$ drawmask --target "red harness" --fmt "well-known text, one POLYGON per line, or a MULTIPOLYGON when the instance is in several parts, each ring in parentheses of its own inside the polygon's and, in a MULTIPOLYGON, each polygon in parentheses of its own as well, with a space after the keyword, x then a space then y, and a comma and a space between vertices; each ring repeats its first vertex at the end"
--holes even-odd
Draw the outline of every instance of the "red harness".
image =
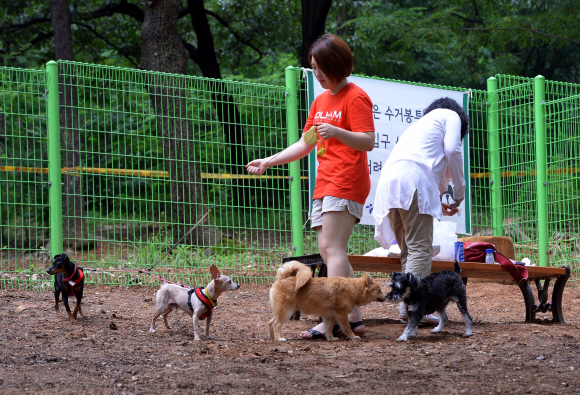
POLYGON ((190 289, 188 292, 188 305, 191 310, 194 311, 193 307, 191 303, 191 297, 192 293, 195 293, 197 297, 201 302, 209 310, 203 314, 198 318, 203 321, 213 310, 215 306, 216 302, 214 302, 210 299, 207 296, 203 291, 204 287, 199 287, 194 289, 190 289))
POLYGON ((72 274, 68 277, 63 272, 63 280, 64 282, 69 284, 70 286, 71 292, 70 290, 70 295, 75 295, 74 286, 82 282, 84 278, 84 274, 82 270, 78 269, 75 265, 75 268, 72 274), (75 280, 75 275, 77 275, 77 277, 75 280))

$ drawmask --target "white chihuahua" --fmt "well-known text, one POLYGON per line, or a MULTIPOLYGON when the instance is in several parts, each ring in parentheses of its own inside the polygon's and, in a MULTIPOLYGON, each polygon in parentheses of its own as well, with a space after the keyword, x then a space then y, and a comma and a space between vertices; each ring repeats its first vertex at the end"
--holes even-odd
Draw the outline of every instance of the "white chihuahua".
POLYGON ((240 285, 233 282, 229 277, 222 275, 217 267, 212 264, 210 268, 210 272, 212 276, 212 280, 205 289, 201 287, 193 289, 184 288, 180 286, 171 284, 163 283, 156 296, 156 310, 152 318, 150 332, 155 333, 155 323, 158 317, 162 314, 166 328, 170 329, 167 319, 167 315, 174 310, 180 309, 187 313, 193 320, 194 340, 201 340, 198 324, 200 320, 207 318, 206 331, 205 339, 210 339, 209 330, 211 322, 213 309, 217 303, 217 298, 225 291, 240 289, 240 285))

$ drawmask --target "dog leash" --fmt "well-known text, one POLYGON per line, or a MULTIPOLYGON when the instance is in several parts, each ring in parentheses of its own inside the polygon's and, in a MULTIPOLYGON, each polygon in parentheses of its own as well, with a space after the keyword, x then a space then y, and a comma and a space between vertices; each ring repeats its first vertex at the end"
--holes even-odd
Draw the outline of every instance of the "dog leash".
POLYGON ((157 276, 151 273, 145 269, 142 270, 138 272, 141 273, 145 273, 152 277, 156 278, 164 282, 171 284, 177 285, 183 288, 187 288, 191 289, 194 287, 189 287, 183 284, 178 283, 167 280, 159 276, 157 276))
MULTIPOLYGON (((162 261, 176 246, 195 229, 209 214, 213 209, 216 205, 214 203, 209 209, 203 217, 184 235, 158 260, 155 264, 148 269, 143 269, 148 272, 150 271, 162 261)), ((228 188, 228 189, 232 187, 237 181, 236 179, 233 183, 232 182, 228 188)), ((220 198, 216 204, 220 202, 221 200, 221 196, 220 198)))
POLYGON ((183 313, 174 323, 173 326, 178 326, 175 329, 176 331, 180 329, 181 329, 181 327, 180 323, 182 319, 186 314, 186 313, 184 310, 183 313))

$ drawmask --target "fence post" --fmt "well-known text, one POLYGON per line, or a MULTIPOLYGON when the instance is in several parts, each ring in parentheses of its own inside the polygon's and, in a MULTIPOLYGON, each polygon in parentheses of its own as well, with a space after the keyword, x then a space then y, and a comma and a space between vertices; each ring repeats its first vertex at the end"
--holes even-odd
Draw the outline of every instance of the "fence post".
POLYGON ((537 223, 539 266, 548 266, 549 249, 548 240, 548 228, 547 224, 548 220, 547 209, 547 149, 546 143, 545 112, 545 78, 539 75, 534 78, 534 116, 536 147, 536 183, 537 203, 538 219, 537 223))
POLYGON ((488 154, 489 172, 490 175, 489 180, 491 195, 491 209, 493 233, 496 236, 503 236, 502 188, 500 162, 499 135, 499 123, 498 102, 497 81, 495 77, 491 77, 487 79, 488 101, 488 108, 487 112, 488 118, 488 146, 489 150, 488 154))
POLYGON ((50 248, 51 258, 63 252, 62 200, 61 171, 60 125, 59 94, 59 86, 58 63, 54 61, 49 61, 46 66, 47 70, 47 80, 46 84, 47 94, 47 117, 48 151, 49 204, 50 226, 50 248))
MULTIPOLYGON (((300 161, 299 160, 289 163, 290 196, 291 216, 292 244, 295 256, 299 256, 304 255, 302 220, 301 186, 300 167, 300 161)), ((287 133, 287 142, 288 146, 299 140, 298 117, 297 70, 290 66, 285 69, 286 95, 287 133)))

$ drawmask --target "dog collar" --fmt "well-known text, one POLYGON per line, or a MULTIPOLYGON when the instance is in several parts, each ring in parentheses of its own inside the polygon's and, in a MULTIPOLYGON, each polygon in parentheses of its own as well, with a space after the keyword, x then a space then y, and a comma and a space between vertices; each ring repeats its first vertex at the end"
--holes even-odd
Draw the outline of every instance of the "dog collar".
POLYGON ((209 296, 207 290, 203 287, 199 287, 194 289, 190 289, 188 292, 188 306, 192 312, 194 311, 193 307, 191 303, 191 295, 194 293, 200 301, 208 310, 208 311, 201 315, 198 319, 204 320, 213 310, 217 303, 217 301, 213 301, 209 296))

